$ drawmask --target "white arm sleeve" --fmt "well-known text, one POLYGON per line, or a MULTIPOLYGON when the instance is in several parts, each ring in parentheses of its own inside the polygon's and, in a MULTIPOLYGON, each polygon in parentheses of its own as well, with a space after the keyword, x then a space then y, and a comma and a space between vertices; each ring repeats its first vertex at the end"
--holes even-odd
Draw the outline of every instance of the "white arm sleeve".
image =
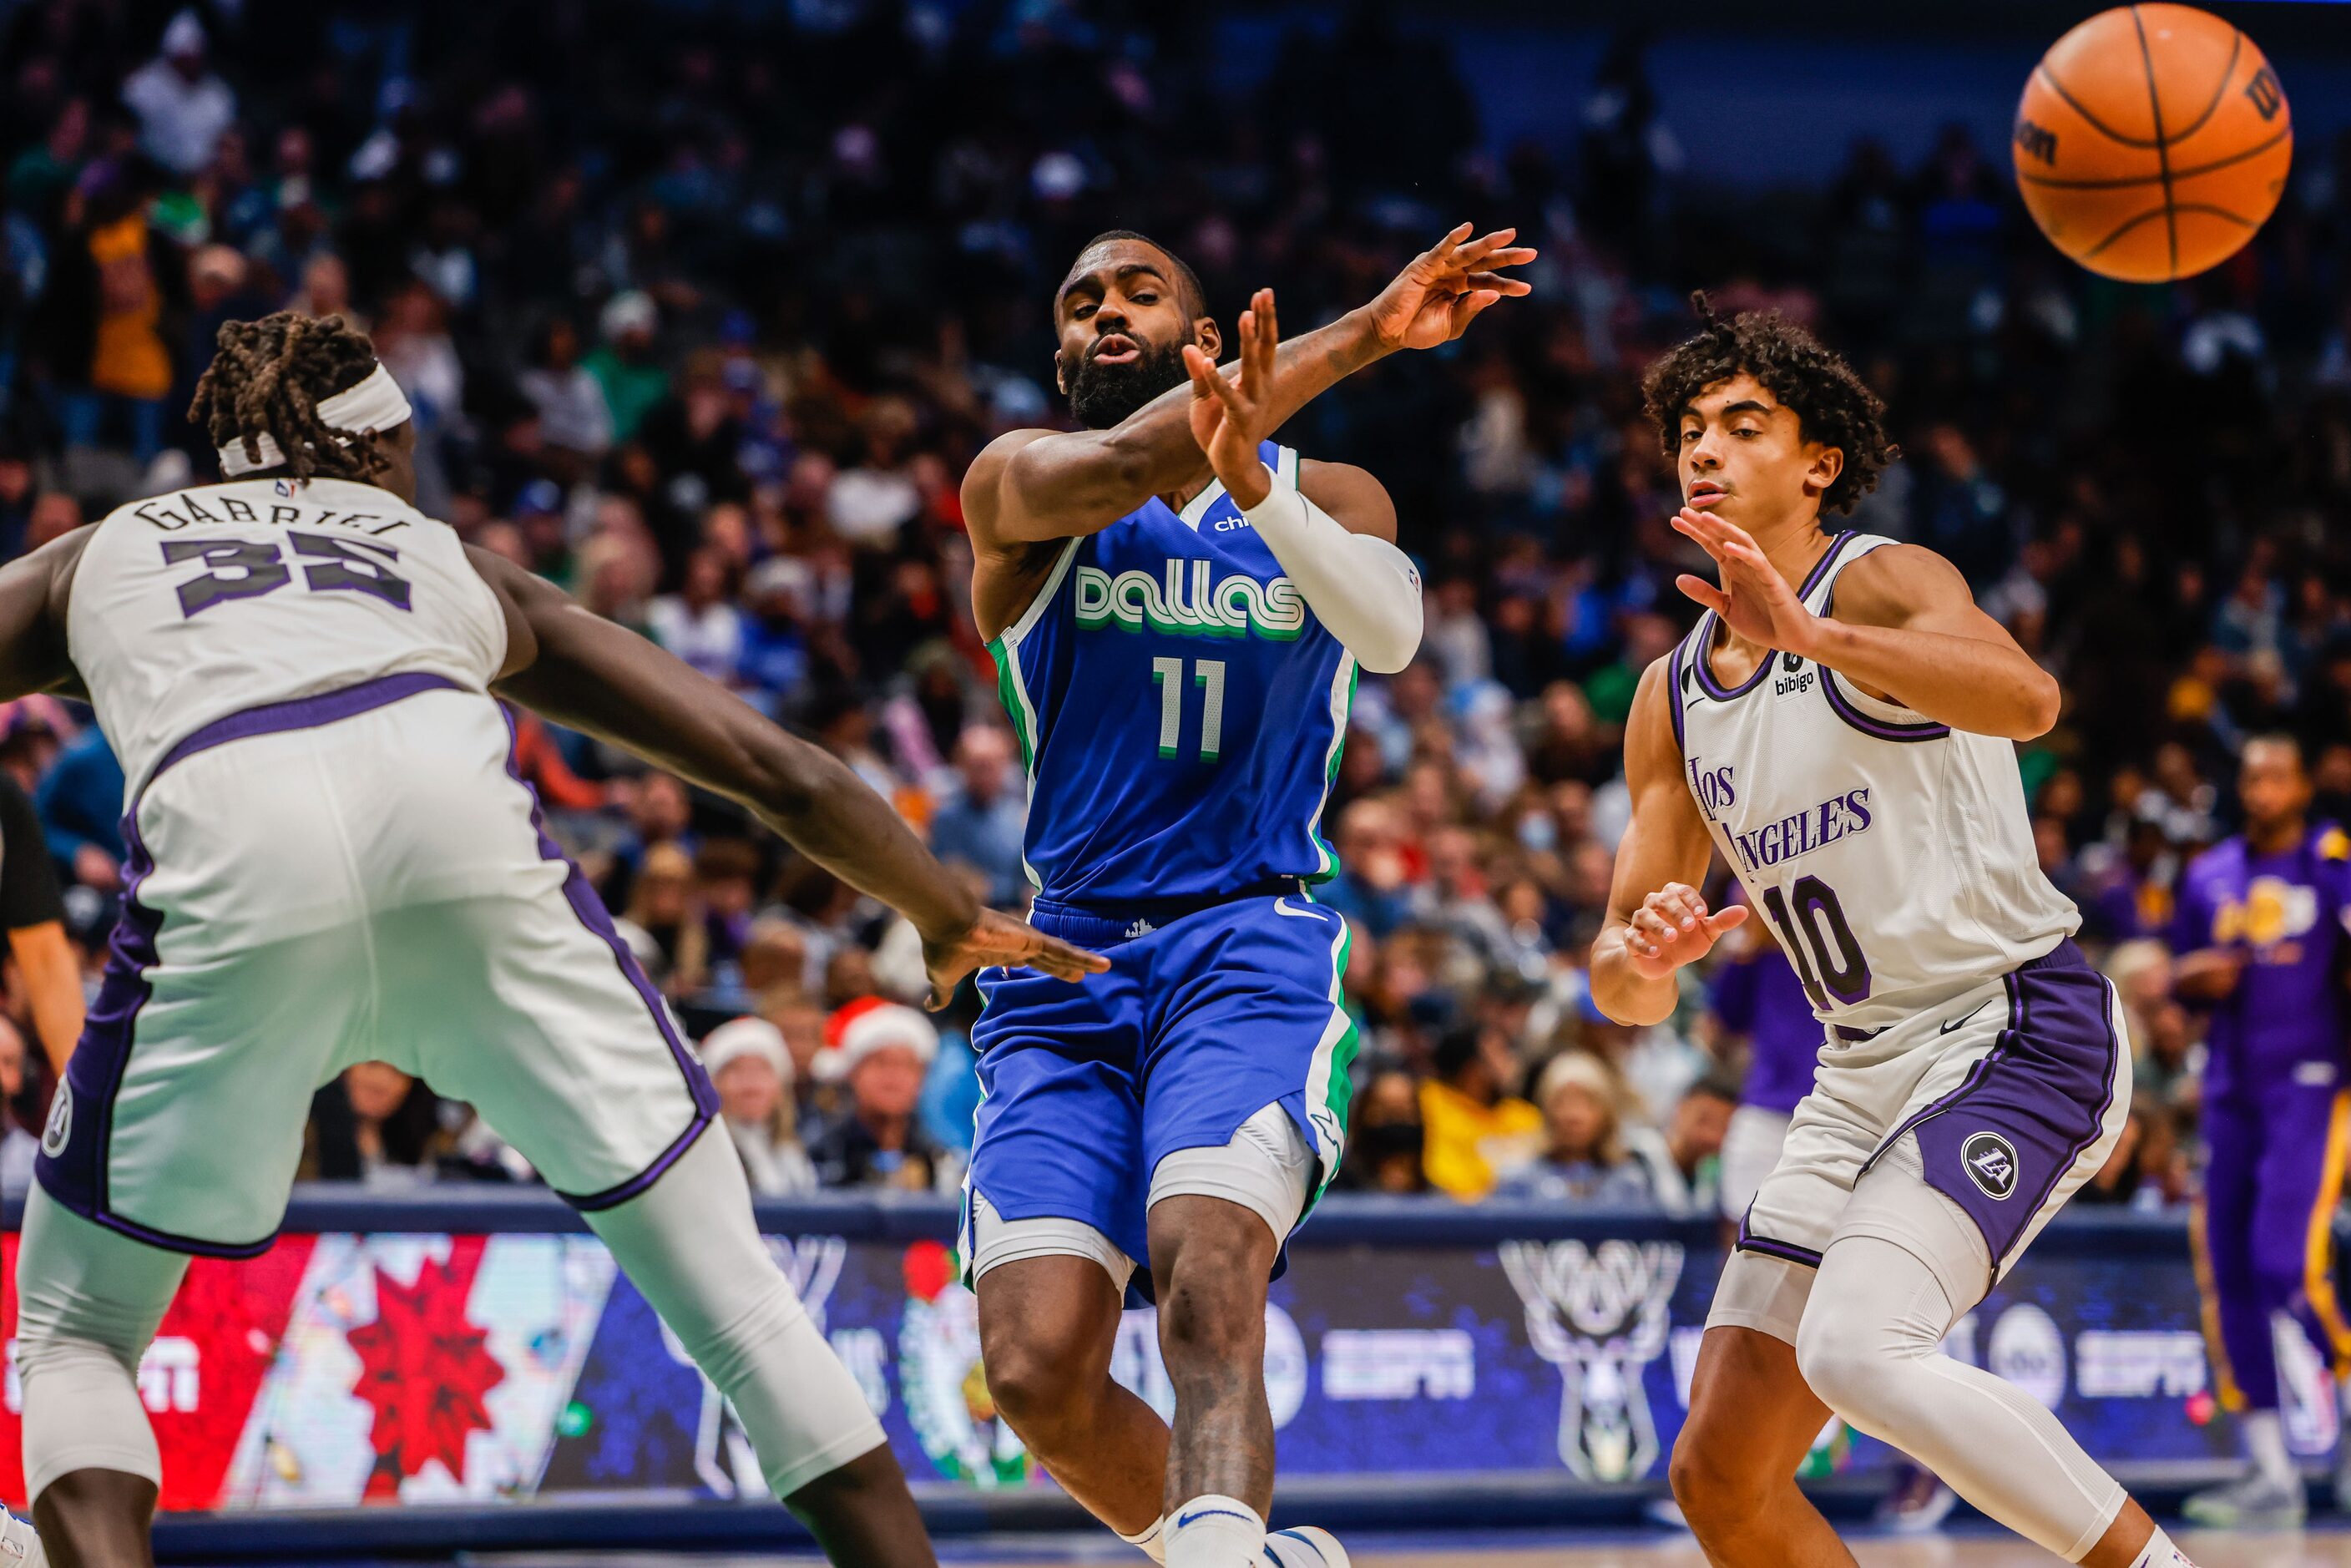
POLYGON ((1373 536, 1353 533, 1276 475, 1267 499, 1243 514, 1277 559, 1315 615, 1368 672, 1391 674, 1406 667, 1416 651, 1424 630, 1420 576, 1408 557, 1394 544, 1373 536))

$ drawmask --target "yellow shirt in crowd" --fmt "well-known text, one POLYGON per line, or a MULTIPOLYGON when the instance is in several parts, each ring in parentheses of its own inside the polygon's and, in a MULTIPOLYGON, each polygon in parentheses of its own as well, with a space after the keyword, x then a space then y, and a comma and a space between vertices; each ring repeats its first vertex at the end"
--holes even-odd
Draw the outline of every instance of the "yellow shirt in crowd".
POLYGON ((142 214, 135 213, 90 231, 88 246, 99 275, 99 322, 89 380, 93 389, 146 402, 164 397, 172 388, 172 368, 169 352, 158 330, 162 304, 149 264, 147 224, 142 214))
POLYGON ((1424 1125, 1424 1168, 1430 1184, 1455 1197, 1467 1200, 1485 1196, 1501 1175, 1538 1156, 1543 1145, 1544 1124, 1541 1112, 1530 1102, 1505 1096, 1489 1107, 1445 1084, 1429 1080, 1419 1086, 1419 1102, 1424 1125))

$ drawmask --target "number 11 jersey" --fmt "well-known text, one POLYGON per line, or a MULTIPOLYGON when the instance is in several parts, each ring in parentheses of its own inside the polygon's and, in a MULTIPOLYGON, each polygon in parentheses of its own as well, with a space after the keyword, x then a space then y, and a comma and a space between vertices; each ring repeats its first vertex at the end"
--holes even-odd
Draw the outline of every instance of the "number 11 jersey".
POLYGON ((439 674, 473 692, 486 692, 505 659, 507 637, 502 607, 471 564, 455 532, 374 486, 340 480, 264 478, 175 491, 120 507, 99 524, 76 569, 68 606, 68 653, 135 793, 175 744, 219 717, 396 674, 439 674))
MULTIPOLYGON (((1719 620, 1709 611, 1670 655, 1671 710, 1686 780, 1721 853, 1794 964, 1817 1016, 1849 1040, 1885 1028, 2050 953, 2081 924, 2077 910, 2041 872, 2012 742, 1949 728, 1894 703, 1875 698, 1821 664, 1775 650, 1737 687, 1718 680, 1708 654, 1719 620)), ((1849 532, 1836 536, 1798 592, 1809 610, 1829 615, 1839 574, 1889 538, 1849 532)))
MULTIPOLYGON (((1119 906, 1153 900, 1212 898, 1288 879, 1320 882, 1336 872, 1336 857, 1320 832, 1321 814, 1338 765, 1357 669, 1353 658, 1322 624, 1220 483, 1214 483, 1178 512, 1156 498, 1096 534, 1068 541, 1029 609, 992 644, 1002 695, 1029 768, 1030 794, 1024 861, 1040 898, 1061 905, 1119 906)), ((1297 485, 1298 454, 1268 441, 1260 451, 1278 485, 1297 485)))

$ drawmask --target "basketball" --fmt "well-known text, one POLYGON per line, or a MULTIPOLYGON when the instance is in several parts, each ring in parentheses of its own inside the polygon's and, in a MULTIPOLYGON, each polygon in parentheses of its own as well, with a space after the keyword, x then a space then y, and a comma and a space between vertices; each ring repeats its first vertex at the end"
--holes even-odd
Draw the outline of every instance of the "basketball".
POLYGON ((2060 251, 2095 273, 2131 282, 2161 282, 2193 276, 2222 262, 2244 246, 2275 208, 2293 158, 2291 115, 2282 86, 2261 49, 2234 26, 2204 11, 2177 4, 2141 4, 2105 11, 2072 28, 2049 49, 2026 83, 2015 120, 2011 147, 2022 199, 2038 225, 2060 251))

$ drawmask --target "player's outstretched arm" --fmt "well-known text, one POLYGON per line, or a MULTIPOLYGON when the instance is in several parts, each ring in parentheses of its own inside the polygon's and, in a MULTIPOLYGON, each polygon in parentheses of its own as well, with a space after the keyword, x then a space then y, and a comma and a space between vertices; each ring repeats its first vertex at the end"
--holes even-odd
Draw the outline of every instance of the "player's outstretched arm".
MULTIPOLYGON (((1189 431, 1190 389, 1179 385, 1107 430, 1064 432, 1026 430, 1008 433, 986 448, 968 468, 961 489, 964 511, 977 547, 994 549, 1097 532, 1155 496, 1177 490, 1201 472, 1201 454, 1189 431)), ((1418 256, 1369 304, 1281 346, 1268 394, 1274 427, 1336 382, 1400 349, 1433 347, 1458 337, 1477 316, 1503 298, 1529 293, 1530 285, 1495 270, 1532 261, 1535 250, 1513 246, 1514 228, 1472 239, 1466 223, 1418 256)))
POLYGON ((987 965, 1029 966, 1070 981, 1108 968, 1107 961, 977 904, 961 883, 930 854, 892 808, 836 758, 765 719, 725 689, 644 638, 581 607, 550 584, 498 556, 469 548, 469 557, 507 607, 510 651, 496 690, 559 723, 603 738, 744 805, 803 853, 844 881, 903 912, 923 936, 935 1004, 943 1004, 962 975, 987 965))
POLYGON ((1607 916, 1592 951, 1590 979, 1593 1001, 1608 1017, 1623 1023, 1646 1026, 1671 1015, 1679 992, 1674 971, 1707 954, 1720 936, 1740 925, 1750 913, 1743 904, 1711 913, 1697 887, 1705 876, 1713 844, 1682 775, 1681 751, 1672 729, 1669 662, 1661 658, 1645 671, 1627 720, 1625 767, 1634 813, 1617 852, 1607 916))
POLYGON ((1836 582, 1834 616, 1816 616, 1808 611, 1744 530, 1703 510, 1684 507, 1673 526, 1705 548, 1722 571, 1719 588, 1685 573, 1677 584, 1748 639, 1813 661, 1949 727, 2021 741, 2036 737, 2055 725, 2063 696, 2056 680, 2026 654, 2001 624, 1976 606, 1963 576, 1945 559, 1921 547, 1896 544, 1877 549, 1845 569, 1836 582))

